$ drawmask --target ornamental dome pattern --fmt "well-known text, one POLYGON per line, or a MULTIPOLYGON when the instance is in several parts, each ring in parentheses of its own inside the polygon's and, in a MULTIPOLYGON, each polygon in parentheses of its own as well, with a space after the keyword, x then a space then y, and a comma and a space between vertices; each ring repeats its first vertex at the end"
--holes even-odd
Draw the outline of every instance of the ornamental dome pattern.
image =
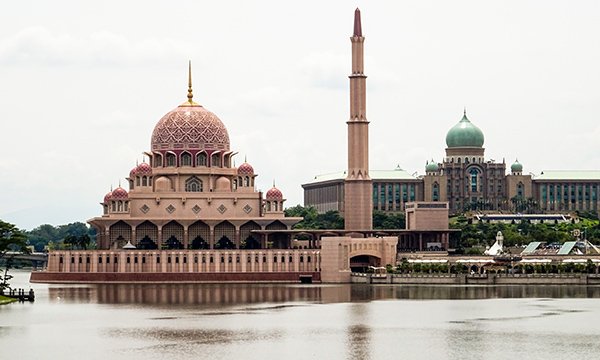
POLYGON ((129 178, 134 178, 136 175, 137 169, 138 167, 137 166, 133 168, 129 173, 129 178))
POLYGON ((109 200, 128 200, 128 192, 124 189, 121 187, 119 187, 112 191, 111 199, 109 200))
POLYGON ((104 204, 108 204, 110 201, 112 197, 112 189, 111 191, 107 193, 104 197, 104 204))
POLYGON ((135 170, 135 175, 139 176, 152 175, 152 169, 150 165, 144 162, 140 163, 135 170))
POLYGON ((239 166, 237 170, 239 176, 240 175, 250 175, 250 176, 254 175, 254 170, 252 166, 246 162, 245 162, 239 166))
POLYGON ((266 200, 273 200, 282 201, 283 199, 283 195, 281 191, 274 186, 266 192, 266 200))
POLYGON ((473 125, 467 117, 465 112, 463 117, 458 124, 457 124, 448 131, 446 138, 446 143, 448 148, 465 147, 482 147, 484 143, 484 136, 482 131, 477 126, 473 125))
POLYGON ((169 112, 161 118, 155 127, 152 135, 151 144, 152 151, 165 150, 223 150, 228 151, 230 146, 229 136, 226 128, 219 118, 214 114, 203 107, 196 104, 190 105, 189 103, 180 106, 169 112))

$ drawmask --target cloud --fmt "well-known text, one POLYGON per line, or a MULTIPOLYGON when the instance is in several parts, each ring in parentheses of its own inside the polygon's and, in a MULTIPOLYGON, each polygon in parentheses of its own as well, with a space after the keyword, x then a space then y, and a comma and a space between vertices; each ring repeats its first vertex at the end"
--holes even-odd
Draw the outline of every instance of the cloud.
POLYGON ((11 66, 20 66, 24 64, 40 66, 56 66, 89 65, 106 67, 138 65, 145 62, 162 63, 171 59, 179 59, 189 57, 191 44, 181 40, 166 37, 158 38, 130 39, 123 35, 108 31, 101 31, 88 34, 74 35, 63 33, 54 33, 44 27, 30 27, 24 29, 0 42, 0 64, 11 66))

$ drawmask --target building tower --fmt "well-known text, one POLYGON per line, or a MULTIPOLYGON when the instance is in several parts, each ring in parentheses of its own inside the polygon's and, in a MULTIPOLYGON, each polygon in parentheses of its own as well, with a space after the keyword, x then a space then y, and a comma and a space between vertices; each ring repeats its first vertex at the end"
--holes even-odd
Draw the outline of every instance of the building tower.
POLYGON ((361 26, 360 9, 355 10, 353 35, 350 39, 352 44, 352 72, 350 76, 350 118, 347 122, 348 126, 348 168, 344 188, 344 213, 346 230, 372 230, 372 181, 369 175, 368 138, 368 122, 366 118, 366 77, 364 73, 364 39, 361 26))

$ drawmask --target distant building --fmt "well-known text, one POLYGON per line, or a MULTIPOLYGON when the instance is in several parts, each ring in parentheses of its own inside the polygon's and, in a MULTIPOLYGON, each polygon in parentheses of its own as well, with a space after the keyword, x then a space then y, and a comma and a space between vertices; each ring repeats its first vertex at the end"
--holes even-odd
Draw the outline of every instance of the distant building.
MULTIPOLYGON (((422 181, 399 167, 394 170, 371 170, 370 175, 372 180, 373 198, 373 210, 378 210, 394 212, 404 212, 405 203, 415 201, 422 198, 422 181)), ((311 205, 316 207, 319 212, 325 212, 333 210, 343 213, 344 205, 344 181, 346 174, 345 172, 334 173, 316 176, 313 181, 302 185, 304 192, 304 201, 305 205, 311 205)))
MULTIPOLYGON (((537 212, 558 212, 591 211, 597 212, 600 207, 600 171, 594 170, 566 171, 556 170, 544 171, 538 176, 523 174, 523 165, 516 160, 511 166, 508 175, 505 161, 499 162, 484 159, 484 133, 468 119, 465 111, 461 120, 447 132, 445 155, 442 162, 428 161, 425 168, 425 175, 416 177, 403 170, 387 171, 370 171, 373 182, 373 209, 391 212, 404 211, 405 203, 412 201, 448 201, 451 215, 471 210, 486 211, 537 212)), ((342 174, 315 176, 313 181, 303 184, 305 206, 315 206, 319 211, 336 210, 343 212, 344 208, 342 204, 344 189, 341 179, 342 174)))

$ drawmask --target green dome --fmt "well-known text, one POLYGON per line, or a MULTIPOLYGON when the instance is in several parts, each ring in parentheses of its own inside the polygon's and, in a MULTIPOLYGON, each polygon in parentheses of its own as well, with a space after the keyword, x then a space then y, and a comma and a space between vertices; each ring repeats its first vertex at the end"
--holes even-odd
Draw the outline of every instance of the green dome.
POLYGON ((427 163, 426 166, 426 172, 437 172, 439 169, 439 167, 437 163, 435 163, 432 159, 432 161, 427 163))
POLYGON ((484 136, 481 130, 470 122, 465 113, 461 121, 449 130, 446 137, 446 143, 448 148, 461 147, 482 147, 484 143, 484 136))
POLYGON ((511 166, 511 171, 514 172, 522 172, 523 170, 523 165, 518 162, 518 160, 516 160, 511 166))

